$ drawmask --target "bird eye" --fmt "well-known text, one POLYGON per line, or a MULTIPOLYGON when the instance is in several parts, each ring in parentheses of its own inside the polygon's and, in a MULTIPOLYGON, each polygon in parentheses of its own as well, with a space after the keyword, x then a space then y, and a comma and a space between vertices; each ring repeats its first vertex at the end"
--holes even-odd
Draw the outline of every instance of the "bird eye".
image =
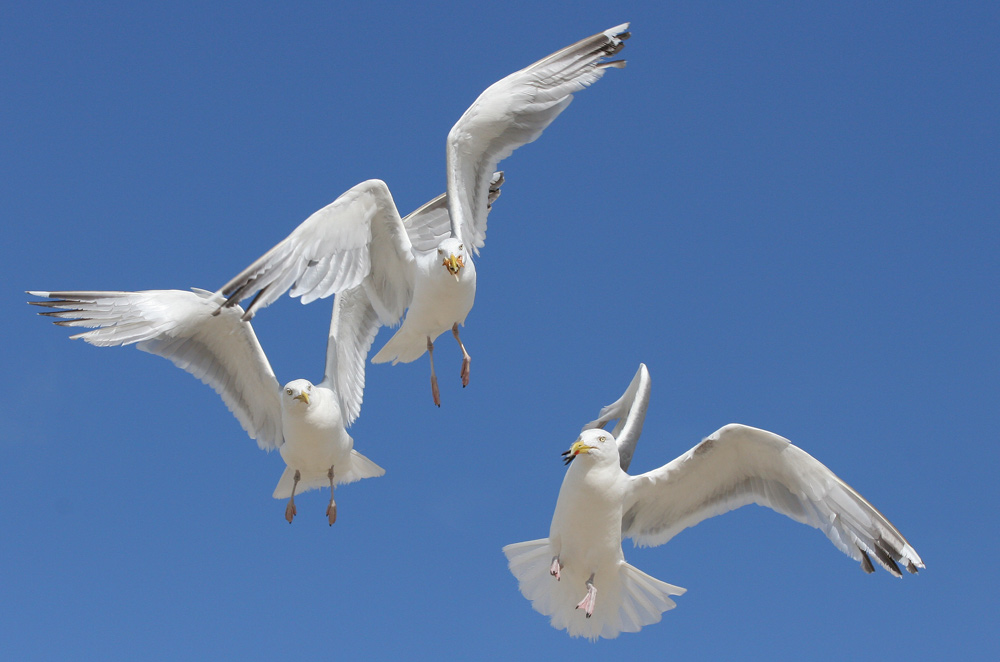
POLYGON ((464 244, 460 244, 459 246, 459 250, 464 250, 464 244))
POLYGON ((293 392, 291 388, 286 388, 285 391, 287 395, 292 395, 293 392))
POLYGON ((605 442, 606 440, 606 436, 601 435, 598 439, 601 442, 605 442))
POLYGON ((444 253, 443 249, 438 248, 437 251, 439 255, 443 255, 444 253))

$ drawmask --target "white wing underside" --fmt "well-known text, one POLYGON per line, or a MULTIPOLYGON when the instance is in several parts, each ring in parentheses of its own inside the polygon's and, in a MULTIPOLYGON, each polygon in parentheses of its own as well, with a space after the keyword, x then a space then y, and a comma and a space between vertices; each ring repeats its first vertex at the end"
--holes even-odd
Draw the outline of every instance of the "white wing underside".
POLYGON ((337 294, 334 300, 328 343, 325 376, 321 385, 329 387, 337 394, 345 427, 349 427, 359 415, 365 386, 365 360, 380 326, 379 317, 363 288, 354 288, 337 294))
POLYGON ((202 290, 152 290, 136 292, 30 292, 33 296, 47 297, 52 300, 31 302, 35 305, 56 309, 41 314, 57 318, 56 325, 93 329, 73 336, 96 346, 136 345, 138 349, 164 357, 210 386, 217 392, 248 434, 264 449, 269 450, 282 444, 280 394, 280 386, 250 324, 241 321, 243 310, 237 306, 219 310, 223 300, 219 295, 202 290))
POLYGON ((768 507, 797 521, 822 530, 837 548, 861 563, 865 571, 872 572, 871 556, 891 574, 901 577, 900 564, 912 573, 925 566, 919 556, 894 526, 865 499, 817 460, 779 435, 747 426, 734 424, 725 426, 680 457, 653 471, 631 477, 623 515, 622 537, 631 537, 639 547, 664 544, 679 532, 706 519, 752 503, 768 507))
POLYGON ((626 23, 580 41, 498 81, 485 90, 467 110, 449 132, 447 143, 447 183, 453 235, 477 253, 485 240, 490 176, 500 162, 519 147, 537 139, 545 129, 572 101, 573 95, 602 77, 607 67, 623 67, 625 62, 604 60, 619 51, 628 37, 626 23))
MULTIPOLYGON (((447 194, 441 194, 405 217, 403 222, 410 240, 414 254, 426 254, 436 249, 444 239, 451 236, 451 221, 448 209, 448 199, 447 194)), ((502 186, 504 182, 504 172, 496 171, 491 176, 488 189, 487 202, 487 213, 491 210, 492 205, 500 195, 502 186)))
MULTIPOLYGON (((399 322, 412 297, 415 262, 415 255, 432 251, 451 231, 446 194, 441 194, 401 220, 387 185, 380 180, 368 180, 357 185, 311 216, 282 241, 219 289, 227 307, 256 294, 242 317, 247 320, 286 292, 306 303, 357 287, 364 287, 382 325, 393 325, 399 322)), ((504 173, 496 172, 491 177, 487 198, 488 207, 499 197, 504 173)))
POLYGON ((220 289, 228 306, 256 294, 243 317, 248 319, 288 291, 306 303, 359 285, 371 274, 377 275, 369 282, 377 311, 386 318, 401 315, 408 301, 412 286, 412 257, 410 241, 387 185, 379 180, 368 180, 353 187, 327 206, 311 215, 287 237, 220 289))
POLYGON ((630 385, 618 400, 602 409, 597 419, 585 425, 582 430, 604 428, 609 421, 617 419, 616 425, 611 432, 616 441, 619 452, 620 465, 623 471, 628 471, 637 442, 641 434, 648 406, 651 382, 647 367, 641 363, 630 385))

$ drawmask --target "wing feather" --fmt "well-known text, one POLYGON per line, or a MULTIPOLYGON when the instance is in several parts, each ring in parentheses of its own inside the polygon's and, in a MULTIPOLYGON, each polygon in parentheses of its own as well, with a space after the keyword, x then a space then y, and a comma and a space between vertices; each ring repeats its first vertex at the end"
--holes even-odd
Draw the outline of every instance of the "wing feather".
POLYGON ((407 265, 412 259, 409 241, 388 187, 380 180, 367 180, 350 189, 329 205, 312 214, 287 237, 218 290, 226 299, 224 306, 229 307, 250 296, 257 295, 243 315, 246 320, 288 291, 306 303, 358 285, 375 267, 382 272, 381 280, 389 290, 386 294, 390 299, 408 298, 410 274, 407 265))
POLYGON ((571 102, 574 94, 598 80, 609 66, 623 67, 624 61, 609 62, 604 59, 620 51, 629 35, 626 23, 584 39, 498 81, 486 89, 466 111, 450 131, 447 142, 447 171, 452 233, 477 253, 485 240, 490 177, 499 162, 519 147, 537 139, 545 129, 571 102))
POLYGON ((732 424, 720 429, 683 455, 658 469, 631 478, 625 505, 622 528, 622 537, 630 537, 640 546, 661 545, 681 531, 706 519, 752 503, 768 507, 797 521, 822 530, 838 549, 860 562, 867 572, 871 569, 870 553, 888 571, 900 577, 899 563, 913 573, 925 565, 900 532, 871 504, 817 460, 779 435, 747 426, 732 424))
POLYGON ((270 450, 282 444, 280 386, 250 324, 240 321, 244 311, 238 306, 222 309, 221 314, 215 314, 223 302, 222 296, 205 291, 152 290, 137 292, 29 292, 32 296, 47 297, 48 301, 32 301, 31 304, 54 309, 40 314, 55 318, 55 324, 68 327, 83 327, 92 329, 72 336, 97 346, 136 345, 138 349, 164 357, 210 386, 217 392, 251 438, 256 439, 260 448, 270 450))
MULTIPOLYGON (((405 217, 403 221, 414 252, 424 254, 436 249, 443 240, 451 235, 451 222, 448 210, 447 194, 441 194, 405 217)), ((501 187, 504 182, 504 175, 503 171, 496 171, 491 177, 487 200, 487 214, 491 209, 493 204, 500 195, 501 187)))
POLYGON ((649 373, 646 365, 641 363, 632 381, 624 393, 618 400, 602 409, 597 419, 585 425, 582 430, 602 428, 612 420, 617 419, 617 423, 611 432, 617 443, 621 469, 626 472, 629 468, 637 442, 641 434, 648 406, 651 384, 649 373))
POLYGON ((333 388, 339 399, 345 427, 349 427, 359 415, 365 386, 365 360, 380 326, 379 317, 364 289, 359 287, 339 293, 335 296, 328 343, 326 369, 323 385, 333 388))

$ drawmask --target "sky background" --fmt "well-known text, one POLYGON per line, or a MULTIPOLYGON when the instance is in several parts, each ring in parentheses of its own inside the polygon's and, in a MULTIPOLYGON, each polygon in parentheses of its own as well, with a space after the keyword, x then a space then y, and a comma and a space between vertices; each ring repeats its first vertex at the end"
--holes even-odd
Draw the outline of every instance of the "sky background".
MULTIPOLYGON (((0 402, 0 642, 8 659, 400 659, 484 658, 861 659, 997 659, 998 510, 998 253, 1000 249, 1000 11, 996 3, 616 2, 274 3, 7 3, 0 14, 0 212, 5 228, 0 299, 6 324, 0 402), (271 494, 284 463, 258 449, 212 391, 166 361, 130 348, 93 348, 35 315, 24 290, 217 288, 318 209, 361 180, 383 178, 404 214, 444 190, 444 140, 452 123, 488 84, 572 42, 630 20, 627 64, 583 92, 540 138, 501 163, 507 178, 478 265, 478 298, 462 336, 473 358, 470 387, 459 386, 460 353, 448 334, 437 343, 443 407, 432 407, 426 358, 405 366, 369 365, 364 407, 351 431, 358 449, 386 469, 386 476, 338 488, 339 521, 325 524, 326 491, 304 494, 291 527, 271 494), (624 391, 640 362, 648 364, 654 388, 632 473, 657 468, 730 421, 765 428, 793 440, 862 493, 904 533, 928 566, 919 576, 866 575, 819 532, 753 506, 705 522, 656 549, 624 548, 629 563, 688 592, 659 623, 596 645, 553 630, 520 594, 500 550, 504 544, 546 536, 564 469, 559 456, 584 424, 624 391)), ((253 322, 280 382, 322 376, 330 300, 304 306, 285 297, 253 322)))

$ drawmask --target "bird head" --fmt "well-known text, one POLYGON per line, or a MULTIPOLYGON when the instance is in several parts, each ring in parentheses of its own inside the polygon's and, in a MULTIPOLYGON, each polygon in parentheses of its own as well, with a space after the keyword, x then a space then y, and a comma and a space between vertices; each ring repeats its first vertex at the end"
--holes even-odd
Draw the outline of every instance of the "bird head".
POLYGON ((614 438, 611 434, 601 429, 584 430, 570 448, 562 453, 564 464, 569 465, 578 455, 586 455, 600 459, 607 455, 608 444, 617 451, 614 438))
POLYGON ((283 398, 290 404, 297 400, 307 406, 310 405, 313 389, 313 384, 307 380, 303 379, 297 379, 286 384, 283 390, 283 398))
POLYGON ((465 261, 467 258, 463 244, 456 238, 450 237, 442 241, 437 250, 439 258, 442 258, 442 265, 458 282, 461 270, 465 267, 465 261))

